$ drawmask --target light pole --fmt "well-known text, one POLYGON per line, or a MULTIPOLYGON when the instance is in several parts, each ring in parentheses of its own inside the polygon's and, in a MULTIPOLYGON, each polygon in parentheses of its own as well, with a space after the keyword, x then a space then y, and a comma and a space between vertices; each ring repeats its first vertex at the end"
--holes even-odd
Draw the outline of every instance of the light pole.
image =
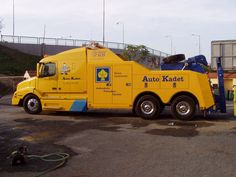
POLYGON ((14 43, 15 30, 15 1, 13 0, 13 41, 14 43))
POLYGON ((44 24, 43 37, 43 44, 45 42, 46 30, 46 24, 44 24))
POLYGON ((125 26, 123 22, 119 21, 115 24, 120 25, 122 25, 122 36, 123 48, 125 48, 125 33, 124 35, 125 31, 125 26))
POLYGON ((103 0, 103 47, 105 44, 105 0, 103 0))
POLYGON ((170 38, 170 46, 171 52, 170 52, 172 56, 173 52, 173 39, 171 35, 168 35, 164 37, 169 38, 170 38))
POLYGON ((198 37, 199 51, 199 56, 201 53, 201 36, 197 34, 192 34, 192 36, 198 37))
POLYGON ((2 19, 0 19, 0 41, 2 41, 2 30, 3 26, 2 19))

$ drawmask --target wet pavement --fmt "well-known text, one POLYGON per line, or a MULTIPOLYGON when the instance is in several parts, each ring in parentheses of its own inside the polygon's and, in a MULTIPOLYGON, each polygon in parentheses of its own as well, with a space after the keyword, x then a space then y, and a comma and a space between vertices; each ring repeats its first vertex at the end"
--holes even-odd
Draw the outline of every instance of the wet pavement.
POLYGON ((30 115, 24 112, 22 108, 0 104, 0 177, 19 177, 32 176, 52 167, 56 165, 56 163, 43 162, 39 160, 27 160, 27 163, 23 166, 12 167, 9 155, 20 145, 24 145, 28 147, 28 153, 41 155, 56 152, 65 152, 71 155, 66 164, 60 168, 43 176, 52 177, 130 177, 136 176, 139 177, 187 177, 236 176, 236 122, 232 113, 232 104, 228 104, 229 113, 225 114, 217 114, 211 115, 205 118, 201 115, 197 116, 194 121, 187 122, 183 122, 173 119, 168 111, 164 111, 158 120, 144 120, 135 116, 130 111, 113 111, 109 110, 99 111, 93 111, 86 113, 69 113, 65 112, 59 113, 43 113, 39 115, 30 115))

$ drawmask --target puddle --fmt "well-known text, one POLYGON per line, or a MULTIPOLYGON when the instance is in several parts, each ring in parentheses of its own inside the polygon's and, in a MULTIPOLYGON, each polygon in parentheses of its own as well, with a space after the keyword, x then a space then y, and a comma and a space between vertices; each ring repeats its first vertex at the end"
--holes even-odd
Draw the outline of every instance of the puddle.
POLYGON ((132 127, 136 129, 136 128, 140 128, 145 127, 153 123, 152 120, 146 120, 136 117, 134 118, 130 118, 131 117, 127 118, 113 118, 107 119, 107 121, 106 122, 113 125, 121 125, 128 124, 132 126, 132 127))
MULTIPOLYGON (((103 130, 104 131, 119 132, 118 128, 122 128, 119 126, 114 126, 119 124, 118 123, 111 125, 110 126, 111 121, 97 120, 92 119, 92 120, 87 119, 87 121, 78 122, 67 120, 69 121, 61 120, 54 121, 52 120, 34 120, 30 119, 26 118, 28 119, 19 119, 14 121, 18 122, 23 123, 22 126, 24 129, 29 129, 34 131, 35 132, 41 132, 45 131, 47 132, 45 138, 54 139, 60 137, 61 137, 61 135, 71 134, 77 132, 93 129, 103 130)), ((39 136, 38 134, 35 135, 39 136)))
POLYGON ((157 124, 160 125, 172 126, 187 127, 202 128, 207 127, 214 126, 214 123, 207 122, 197 121, 190 121, 186 122, 182 121, 169 121, 163 120, 165 121, 158 121, 157 124))
MULTIPOLYGON (((39 160, 28 160, 26 165, 18 167, 11 167, 11 159, 6 159, 13 151, 17 149, 17 145, 23 145, 27 146, 29 150, 28 154, 34 154, 41 155, 56 152, 64 152, 70 154, 71 156, 78 155, 66 146, 59 145, 53 144, 58 140, 67 135, 91 129, 95 129, 103 131, 115 132, 119 132, 121 127, 117 125, 107 126, 107 123, 99 120, 93 121, 92 120, 79 122, 71 121, 58 121, 27 118, 23 119, 16 119, 15 122, 22 123, 13 128, 9 126, 0 126, 0 164, 1 170, 9 172, 18 172, 29 171, 40 172, 55 166, 55 163, 46 163, 39 160)), ((108 120, 108 124, 110 123, 108 120)))
POLYGON ((24 141, 19 139, 20 136, 25 136, 27 133, 23 130, 17 129, 13 129, 10 127, 4 127, 4 132, 2 131, 0 132, 0 136, 2 137, 0 141, 0 163, 1 171, 6 171, 10 173, 19 172, 29 171, 36 172, 41 172, 53 167, 58 164, 56 163, 48 162, 44 162, 40 160, 34 159, 35 160, 26 159, 26 164, 22 166, 11 166, 11 158, 8 158, 12 152, 16 150, 18 146, 22 145, 27 146, 28 150, 28 154, 34 154, 41 155, 48 154, 54 152, 64 152, 70 154, 71 157, 77 154, 67 147, 62 145, 57 145, 52 142, 40 142, 40 143, 24 141), (6 136, 6 132, 12 132, 6 136), (13 135, 17 135, 18 136, 13 136, 13 135))
MULTIPOLYGON (((201 121, 192 121, 186 122, 175 120, 176 121, 168 120, 147 120, 141 119, 137 117, 117 117, 107 118, 101 117, 105 113, 100 113, 96 119, 95 117, 89 118, 80 116, 80 120, 85 120, 81 122, 76 122, 72 120, 59 120, 55 121, 51 120, 43 120, 27 118, 23 119, 18 119, 14 121, 21 123, 22 128, 27 131, 32 133, 30 135, 22 137, 21 139, 27 141, 49 141, 53 140, 54 141, 66 135, 80 132, 88 130, 97 130, 113 132, 121 132, 122 125, 128 124, 132 126, 132 129, 136 129, 149 126, 151 124, 156 124, 162 126, 167 126, 170 128, 162 129, 154 129, 144 132, 154 135, 172 136, 179 137, 189 137, 198 135, 197 128, 209 127, 214 125, 214 123, 201 121)), ((95 114, 94 112, 89 114, 95 114)))
POLYGON ((198 131, 194 128, 167 128, 165 129, 154 129, 146 131, 145 133, 153 135, 167 136, 180 137, 193 137, 198 135, 198 131))
POLYGON ((138 128, 145 127, 153 123, 153 122, 149 120, 145 120, 137 118, 102 118, 94 119, 89 118, 85 119, 86 118, 82 118, 79 120, 85 120, 81 122, 70 121, 72 120, 65 121, 57 120, 58 121, 48 120, 35 120, 28 118, 24 118, 26 119, 18 119, 14 121, 18 122, 23 123, 22 128, 31 130, 35 132, 40 132, 47 131, 49 136, 45 136, 44 138, 54 138, 60 137, 65 134, 70 134, 87 130, 95 129, 103 131, 118 132, 120 132, 121 125, 128 124, 130 124, 134 129, 138 128))
POLYGON ((99 130, 113 132, 122 132, 119 130, 118 129, 122 128, 117 126, 112 126, 110 127, 98 127, 99 130))
POLYGON ((155 124, 163 126, 168 126, 171 128, 159 129, 154 129, 146 131, 145 133, 153 135, 167 136, 180 137, 193 137, 198 135, 199 133, 197 130, 197 128, 203 128, 207 127, 214 126, 214 123, 209 122, 197 121, 190 121, 186 122, 182 121, 161 120, 160 120, 155 124))

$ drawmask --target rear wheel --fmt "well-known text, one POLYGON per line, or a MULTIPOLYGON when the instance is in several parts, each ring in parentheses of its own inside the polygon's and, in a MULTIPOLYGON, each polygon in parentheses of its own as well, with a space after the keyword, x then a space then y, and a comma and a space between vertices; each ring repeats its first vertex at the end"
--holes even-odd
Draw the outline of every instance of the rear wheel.
POLYGON ((164 111, 165 107, 162 103, 160 109, 160 113, 162 113, 164 111))
POLYGON ((173 117, 174 117, 181 120, 187 121, 193 119, 194 115, 195 117, 196 108, 196 104, 194 100, 191 97, 187 96, 180 96, 176 98, 175 98, 172 103, 171 106, 171 110, 173 117))
POLYGON ((136 106, 135 104, 135 113, 139 116, 145 119, 154 119, 158 117, 161 111, 161 105, 160 101, 153 96, 149 95, 145 95, 138 99, 136 106))
POLYGON ((25 111, 30 114, 37 114, 41 112, 42 110, 41 103, 38 97, 34 95, 30 95, 26 96, 26 97, 23 102, 23 106, 25 111))

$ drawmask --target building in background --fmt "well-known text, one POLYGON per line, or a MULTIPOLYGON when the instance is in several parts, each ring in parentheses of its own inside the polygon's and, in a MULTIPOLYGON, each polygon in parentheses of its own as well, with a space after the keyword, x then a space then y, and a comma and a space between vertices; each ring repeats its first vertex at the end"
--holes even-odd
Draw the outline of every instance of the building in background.
POLYGON ((211 69, 214 71, 208 74, 208 75, 213 85, 217 85, 218 83, 216 69, 216 61, 217 57, 221 57, 222 66, 224 70, 225 74, 224 75, 224 81, 226 98, 229 100, 232 100, 233 98, 233 87, 236 86, 236 40, 220 40, 216 41, 212 41, 211 44, 211 69))
MULTIPOLYGON (((225 91, 225 95, 227 100, 233 100, 234 96, 233 91, 233 86, 235 86, 236 84, 236 73, 225 73, 224 76, 224 81, 225 91)), ((218 82, 217 73, 215 72, 210 72, 212 73, 208 73, 208 76, 211 81, 211 83, 213 87, 213 88, 217 88, 218 82)))
POLYGON ((235 72, 236 70, 236 40, 220 40, 218 41, 212 41, 211 44, 211 68, 214 70, 216 70, 216 58, 218 57, 222 57, 222 64, 224 71, 229 72, 235 72))

